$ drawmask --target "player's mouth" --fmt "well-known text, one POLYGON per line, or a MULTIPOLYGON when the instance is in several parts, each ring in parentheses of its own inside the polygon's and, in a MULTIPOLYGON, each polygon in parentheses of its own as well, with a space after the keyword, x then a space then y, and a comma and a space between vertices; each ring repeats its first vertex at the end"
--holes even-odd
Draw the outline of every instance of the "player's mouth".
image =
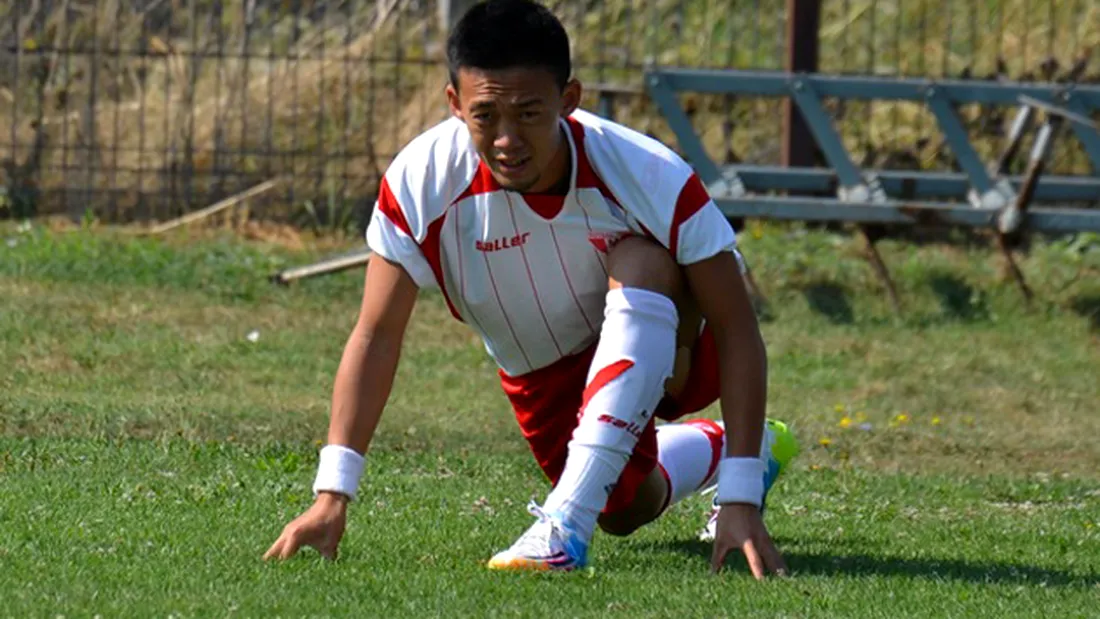
POLYGON ((525 157, 506 159, 497 159, 496 161, 498 168, 503 175, 510 177, 518 177, 525 173, 532 159, 529 155, 525 157))

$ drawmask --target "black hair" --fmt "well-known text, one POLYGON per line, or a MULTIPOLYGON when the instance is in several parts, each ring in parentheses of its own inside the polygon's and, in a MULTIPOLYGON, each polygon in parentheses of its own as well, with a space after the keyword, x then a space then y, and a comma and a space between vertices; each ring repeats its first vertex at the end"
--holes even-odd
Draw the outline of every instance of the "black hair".
POLYGON ((554 77, 559 88, 564 88, 571 76, 571 62, 568 36, 561 22, 548 8, 531 0, 487 0, 471 7, 452 29, 447 42, 448 67, 452 84, 457 88, 458 73, 461 68, 492 70, 519 67, 541 68, 549 71, 554 77))

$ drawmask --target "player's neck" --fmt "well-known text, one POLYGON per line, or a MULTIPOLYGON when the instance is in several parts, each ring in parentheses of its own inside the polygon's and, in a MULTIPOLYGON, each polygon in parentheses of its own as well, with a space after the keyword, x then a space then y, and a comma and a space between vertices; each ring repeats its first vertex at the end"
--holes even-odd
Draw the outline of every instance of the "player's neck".
POLYGON ((564 196, 568 194, 571 186, 572 164, 571 150, 568 138, 562 130, 558 148, 553 161, 548 170, 550 176, 556 178, 548 187, 534 191, 524 192, 530 194, 553 195, 564 196))

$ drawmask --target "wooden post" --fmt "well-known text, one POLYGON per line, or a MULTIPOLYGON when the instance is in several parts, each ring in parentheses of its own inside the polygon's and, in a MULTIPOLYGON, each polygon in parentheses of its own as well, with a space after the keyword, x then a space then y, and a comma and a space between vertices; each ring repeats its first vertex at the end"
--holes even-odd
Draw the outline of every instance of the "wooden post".
MULTIPOLYGON (((819 29, 820 23, 820 0, 786 0, 787 20, 787 48, 786 71, 791 72, 815 72, 818 68, 819 29)), ((784 99, 783 115, 783 132, 781 150, 781 162, 784 167, 810 167, 814 165, 815 142, 808 126, 791 99, 784 99)))

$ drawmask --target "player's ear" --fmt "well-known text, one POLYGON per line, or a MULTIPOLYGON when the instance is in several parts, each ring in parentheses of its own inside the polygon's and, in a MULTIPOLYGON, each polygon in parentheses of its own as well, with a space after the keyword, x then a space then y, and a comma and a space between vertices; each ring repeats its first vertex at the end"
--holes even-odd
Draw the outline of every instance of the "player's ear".
POLYGON ((567 83, 562 93, 562 106, 561 115, 564 117, 568 116, 576 110, 580 104, 583 92, 581 83, 576 79, 572 77, 567 83))
POLYGON ((453 83, 454 82, 447 84, 446 91, 446 96, 450 110, 453 116, 462 120, 464 119, 458 92, 453 83))

